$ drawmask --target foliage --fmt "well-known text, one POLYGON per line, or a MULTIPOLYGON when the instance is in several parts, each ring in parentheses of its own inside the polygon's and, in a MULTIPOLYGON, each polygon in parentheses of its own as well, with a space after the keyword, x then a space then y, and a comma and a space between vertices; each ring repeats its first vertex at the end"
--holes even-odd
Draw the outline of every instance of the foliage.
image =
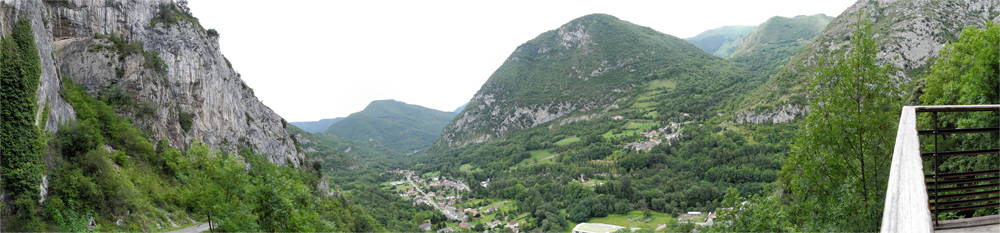
POLYGON ((199 27, 201 27, 198 19, 191 15, 189 11, 185 8, 187 7, 179 6, 174 3, 164 3, 159 6, 157 16, 151 19, 150 25, 164 24, 165 25, 176 25, 183 21, 189 22, 199 27))
POLYGON ((183 111, 178 113, 178 122, 181 127, 185 132, 189 132, 191 128, 193 123, 193 119, 195 115, 193 113, 183 112, 183 111))
MULTIPOLYGON (((107 45, 96 43, 89 48, 93 51, 104 50, 112 51, 118 54, 119 61, 124 61, 129 56, 139 54, 143 55, 144 63, 144 67, 151 69, 160 73, 163 73, 167 71, 167 64, 159 56, 159 52, 155 51, 144 51, 143 41, 127 41, 115 35, 95 34, 94 39, 103 39, 108 40, 111 44, 107 45)), ((124 70, 119 71, 124 73, 124 70)))
POLYGON ((902 100, 899 96, 900 91, 890 75, 894 72, 890 65, 881 65, 875 60, 879 50, 872 36, 871 22, 858 23, 851 39, 851 50, 843 56, 834 58, 833 62, 823 66, 814 80, 809 115, 803 120, 801 130, 792 148, 792 153, 782 170, 782 182, 788 189, 789 197, 794 203, 791 216, 809 217, 809 223, 801 225, 806 231, 873 231, 878 229, 893 146, 898 116, 902 100))
POLYGON ((154 224, 166 224, 170 221, 194 217, 202 221, 212 220, 223 231, 378 231, 382 228, 365 212, 341 197, 324 195, 322 190, 316 189, 320 177, 316 170, 284 167, 272 164, 261 156, 247 152, 236 156, 227 155, 196 142, 183 153, 162 140, 154 146, 140 130, 134 128, 128 120, 117 116, 113 108, 104 101, 88 96, 82 88, 64 79, 62 96, 76 109, 77 121, 63 125, 51 145, 65 153, 52 159, 49 200, 44 203, 44 219, 36 222, 50 230, 68 230, 79 229, 81 220, 93 218, 104 230, 151 231, 154 224), (119 218, 126 224, 119 226, 113 223, 119 218))
POLYGON ((931 71, 927 75, 921 98, 923 103, 933 105, 976 104, 993 104, 1000 103, 1000 51, 1000 25, 990 23, 984 28, 967 27, 960 36, 957 42, 949 44, 940 52, 940 56, 931 67, 931 71))
POLYGON ((18 224, 22 220, 37 219, 36 203, 39 198, 39 188, 43 166, 41 156, 44 152, 44 136, 36 124, 36 93, 41 73, 41 64, 30 21, 23 17, 18 18, 10 34, 0 39, 0 111, 0 176, 6 200, 13 200, 9 207, 4 207, 5 211, 12 211, 14 221, 5 225, 6 229, 31 230, 35 226, 18 224))
MULTIPOLYGON (((926 76, 920 100, 925 105, 963 105, 1000 104, 1000 25, 989 23, 984 28, 968 27, 963 31, 957 41, 946 45, 926 76)), ((921 114, 918 124, 921 129, 932 129, 936 120, 940 128, 976 128, 997 127, 1000 122, 1000 112, 972 112, 970 113, 953 113, 921 114)), ((947 135, 936 138, 938 149, 947 151, 974 150, 989 148, 1000 148, 1000 134, 990 133, 986 134, 973 134, 947 135)), ((939 159, 938 170, 942 172, 962 172, 1000 169, 1000 155, 989 154, 974 156, 959 156, 939 159)), ((1000 209, 999 208, 955 212, 951 217, 971 217, 997 214, 1000 209)), ((927 142, 922 150, 934 150, 934 144, 927 142)), ((933 163, 925 164, 926 171, 933 171, 933 163)))

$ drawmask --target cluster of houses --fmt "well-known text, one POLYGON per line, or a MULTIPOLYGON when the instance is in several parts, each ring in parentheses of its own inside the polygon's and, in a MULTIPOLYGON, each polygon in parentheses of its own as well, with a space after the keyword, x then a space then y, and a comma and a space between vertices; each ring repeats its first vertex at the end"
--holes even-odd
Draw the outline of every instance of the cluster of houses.
POLYGON ((714 224, 714 220, 717 218, 717 214, 714 212, 710 212, 706 214, 702 212, 695 211, 691 211, 686 213, 678 215, 678 222, 685 223, 692 223, 698 226, 705 227, 710 226, 714 224))
POLYGON ((673 123, 673 122, 668 125, 658 129, 654 129, 649 131, 640 133, 643 136, 648 140, 629 143, 625 145, 625 148, 633 150, 637 152, 642 151, 648 151, 654 147, 664 142, 670 143, 673 140, 681 136, 681 123, 673 123))

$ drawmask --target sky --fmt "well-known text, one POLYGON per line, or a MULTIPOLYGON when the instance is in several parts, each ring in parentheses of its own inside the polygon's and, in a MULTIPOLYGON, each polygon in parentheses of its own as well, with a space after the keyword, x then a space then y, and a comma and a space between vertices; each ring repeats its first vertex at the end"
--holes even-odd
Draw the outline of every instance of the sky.
POLYGON ((188 6, 204 27, 219 31, 222 52, 260 100, 288 121, 308 121, 345 116, 360 111, 373 100, 392 99, 449 112, 469 101, 486 80, 519 45, 578 17, 593 13, 604 13, 681 38, 692 37, 703 31, 729 25, 757 25, 774 16, 810 15, 820 13, 836 17, 855 0, 688 0, 684 1, 666 0, 655 1, 531 0, 475 1, 389 0, 189 0, 188 6))

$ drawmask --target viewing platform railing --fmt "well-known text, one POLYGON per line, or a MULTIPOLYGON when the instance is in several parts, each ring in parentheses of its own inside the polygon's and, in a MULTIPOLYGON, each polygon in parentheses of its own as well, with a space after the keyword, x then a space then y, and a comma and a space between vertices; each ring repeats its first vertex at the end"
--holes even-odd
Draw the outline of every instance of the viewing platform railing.
POLYGON ((886 194, 881 225, 881 232, 933 232, 938 225, 937 214, 941 213, 1000 207, 1000 170, 967 171, 944 173, 940 172, 940 165, 946 157, 957 156, 974 156, 1000 153, 1000 148, 990 148, 960 151, 940 151, 938 142, 941 136, 946 134, 991 133, 1000 132, 1000 127, 952 129, 939 129, 937 114, 949 112, 1000 112, 1000 105, 955 105, 953 106, 909 106, 903 107, 898 127, 886 194), (917 130, 917 113, 931 113, 933 129, 917 130), (933 136, 933 152, 921 152, 920 134, 933 136), (924 173, 924 159, 931 159, 929 175, 924 173))

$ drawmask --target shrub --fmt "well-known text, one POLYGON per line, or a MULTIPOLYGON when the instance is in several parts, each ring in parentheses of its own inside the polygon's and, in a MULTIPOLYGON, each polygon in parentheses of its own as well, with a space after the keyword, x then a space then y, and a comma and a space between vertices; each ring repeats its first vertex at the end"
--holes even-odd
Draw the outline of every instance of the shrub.
POLYGON ((96 125, 96 121, 90 120, 81 122, 79 121, 72 121, 62 126, 56 135, 55 142, 64 156, 71 158, 76 157, 103 144, 104 140, 96 125))
POLYGON ((157 72, 163 73, 166 72, 168 67, 165 61, 162 60, 159 55, 159 52, 155 51, 143 51, 144 61, 144 67, 151 69, 157 72))
POLYGON ((194 114, 185 112, 181 112, 180 114, 179 112, 179 123, 181 127, 185 132, 189 131, 191 127, 193 122, 194 114))

